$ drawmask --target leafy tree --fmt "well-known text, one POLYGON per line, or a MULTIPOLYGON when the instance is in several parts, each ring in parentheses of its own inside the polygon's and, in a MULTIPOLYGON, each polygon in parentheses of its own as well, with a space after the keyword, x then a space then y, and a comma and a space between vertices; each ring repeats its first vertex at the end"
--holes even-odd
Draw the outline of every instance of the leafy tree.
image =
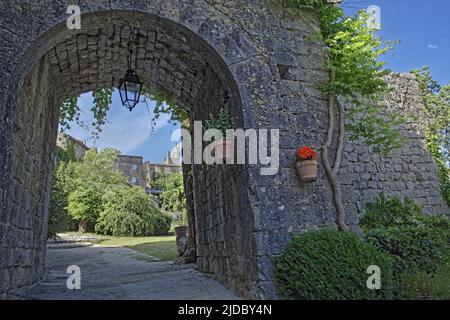
POLYGON ((114 189, 105 194, 104 199, 104 204, 103 209, 100 214, 95 229, 97 233, 108 234, 115 236, 143 236, 167 234, 171 223, 171 218, 161 212, 151 204, 151 196, 145 193, 144 189, 139 187, 124 187, 114 189))
POLYGON ((68 201, 68 211, 70 216, 79 222, 79 227, 80 231, 85 231, 88 223, 96 221, 102 209, 102 195, 108 191, 126 183, 126 179, 123 174, 115 170, 114 165, 119 152, 113 149, 107 148, 98 153, 95 149, 88 150, 83 158, 78 162, 69 164, 68 169, 71 173, 67 179, 66 184, 70 190, 68 201))
POLYGON ((99 216, 102 209, 102 192, 97 186, 93 185, 83 185, 82 187, 80 186, 70 193, 68 197, 68 211, 71 217, 79 222, 79 232, 86 232, 88 224, 96 221, 99 216))
POLYGON ((337 213, 337 225, 342 230, 348 229, 345 223, 345 213, 342 201, 342 193, 338 177, 343 152, 346 133, 350 140, 361 139, 375 151, 385 155, 403 144, 403 139, 399 132, 393 128, 404 122, 403 118, 396 115, 389 116, 391 121, 387 122, 382 118, 388 115, 379 103, 380 99, 390 88, 383 78, 390 72, 384 68, 385 63, 380 61, 380 57, 392 49, 393 43, 381 40, 367 25, 367 15, 363 10, 353 17, 345 16, 343 9, 325 0, 275 0, 274 2, 289 10, 309 24, 308 20, 304 13, 312 14, 319 23, 320 31, 311 39, 321 41, 327 57, 326 65, 330 73, 330 80, 323 84, 318 84, 324 93, 328 94, 329 123, 327 141, 322 147, 322 157, 327 176, 330 182, 334 196, 334 201, 337 213), (338 145, 335 157, 330 157, 329 152, 333 138, 338 131, 338 145), (336 110, 339 118, 339 130, 335 130, 334 122, 336 110), (344 109, 337 97, 342 97, 348 104, 348 108, 344 109), (332 165, 330 158, 336 158, 332 165))
POLYGON ((88 150, 76 167, 74 175, 74 184, 84 185, 87 182, 97 185, 101 188, 104 187, 106 188, 111 185, 117 185, 125 183, 126 179, 123 174, 115 170, 115 163, 120 151, 110 148, 106 148, 99 152, 97 150, 93 149, 88 150))
POLYGON ((181 173, 173 173, 168 175, 162 175, 152 182, 152 186, 164 189, 164 192, 159 196, 160 201, 160 205, 163 210, 174 213, 178 215, 177 219, 179 224, 187 225, 186 200, 184 189, 183 176, 181 173))
POLYGON ((57 163, 53 171, 52 190, 50 200, 48 224, 48 238, 54 238, 58 232, 66 231, 70 229, 72 221, 68 214, 67 208, 68 202, 68 196, 70 188, 66 182, 72 167, 70 163, 77 161, 75 155, 75 149, 73 143, 69 143, 66 148, 57 148, 56 155, 57 163))

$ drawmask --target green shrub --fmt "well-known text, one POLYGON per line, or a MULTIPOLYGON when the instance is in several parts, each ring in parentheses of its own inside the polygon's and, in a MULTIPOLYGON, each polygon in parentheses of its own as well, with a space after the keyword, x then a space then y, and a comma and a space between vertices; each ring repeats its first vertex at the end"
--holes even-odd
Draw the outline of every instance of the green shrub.
POLYGON ((425 216, 422 221, 425 226, 435 231, 436 234, 441 237, 443 241, 449 243, 450 246, 450 220, 448 217, 444 216, 425 216))
POLYGON ((150 197, 142 188, 136 187, 127 187, 117 189, 108 193, 104 199, 104 208, 99 217, 95 227, 95 231, 102 234, 106 234, 114 236, 143 236, 167 234, 170 227, 171 218, 164 214, 156 208, 152 206, 150 197))
POLYGON ((97 186, 93 185, 87 185, 84 187, 77 187, 76 189, 69 193, 68 200, 68 212, 71 218, 77 221, 79 221, 80 231, 86 232, 87 223, 91 222, 95 222, 99 215, 102 209, 102 192, 97 186))
POLYGON ((352 233, 325 229, 326 230, 312 231, 295 236, 288 244, 280 256, 274 258, 274 270, 281 296, 287 299, 387 299, 392 298, 392 282, 391 261, 388 255, 379 251, 373 246, 365 242, 352 233), (372 265, 378 265, 382 272, 382 290, 368 290, 367 285, 367 280, 370 275, 366 274, 367 268, 372 265))
POLYGON ((365 207, 365 214, 361 220, 360 225, 367 235, 368 241, 380 249, 390 254, 394 261, 394 277, 396 298, 407 299, 440 298, 448 294, 449 289, 442 278, 444 273, 450 269, 444 262, 450 255, 450 218, 443 216, 425 216, 421 206, 406 198, 402 201, 394 197, 386 197, 381 193, 374 202, 367 203, 365 207))
POLYGON ((422 207, 414 202, 410 199, 406 198, 402 201, 395 197, 387 197, 382 193, 380 193, 374 202, 366 203, 363 216, 360 221, 361 228, 366 231, 386 227, 419 226, 424 217, 422 207))
POLYGON ((439 231, 434 230, 424 226, 417 227, 398 227, 374 229, 368 232, 367 237, 368 241, 380 249, 389 253, 394 259, 395 266, 394 270, 397 279, 401 273, 406 271, 411 272, 418 270, 422 270, 426 272, 433 273, 443 262, 448 250, 447 244, 443 239, 439 231))
POLYGON ((450 300, 450 259, 446 259, 448 260, 438 268, 435 274, 433 274, 423 271, 418 271, 411 273, 405 273, 402 275, 400 289, 399 287, 400 294, 399 298, 406 299, 434 299, 441 299, 450 300))
POLYGON ((59 184, 54 182, 53 185, 50 201, 48 223, 48 238, 55 238, 57 233, 70 230, 72 225, 72 220, 69 216, 67 210, 67 195, 62 189, 59 184))
POLYGON ((156 211, 159 213, 152 216, 152 218, 153 230, 152 235, 167 235, 170 229, 172 221, 172 218, 168 215, 160 211, 156 211))

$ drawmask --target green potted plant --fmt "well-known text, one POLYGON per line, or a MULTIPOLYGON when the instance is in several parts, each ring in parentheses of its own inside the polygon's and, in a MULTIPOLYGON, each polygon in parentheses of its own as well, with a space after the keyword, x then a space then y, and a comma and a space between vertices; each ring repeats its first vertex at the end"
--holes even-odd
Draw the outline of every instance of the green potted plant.
POLYGON ((317 165, 318 167, 317 158, 317 154, 312 148, 307 146, 302 146, 304 147, 299 148, 296 155, 297 160, 296 163, 296 167, 300 180, 300 182, 305 183, 311 183, 317 180, 317 165))
POLYGON ((222 107, 219 112, 218 116, 214 117, 211 113, 205 121, 203 127, 204 131, 211 129, 216 129, 221 131, 223 138, 214 140, 212 143, 214 150, 216 158, 221 158, 228 161, 231 157, 231 142, 226 136, 226 130, 234 128, 232 117, 229 112, 222 107))

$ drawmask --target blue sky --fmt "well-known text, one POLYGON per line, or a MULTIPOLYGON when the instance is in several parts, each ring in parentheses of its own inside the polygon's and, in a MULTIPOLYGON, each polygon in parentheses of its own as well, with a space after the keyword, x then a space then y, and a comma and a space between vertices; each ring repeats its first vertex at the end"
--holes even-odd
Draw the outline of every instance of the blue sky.
MULTIPOLYGON (((450 0, 444 0, 345 0, 343 6, 348 14, 354 15, 359 9, 365 9, 370 5, 378 5, 381 10, 381 19, 382 27, 379 33, 385 40, 401 40, 397 47, 385 57, 387 67, 396 72, 405 72, 428 65, 434 78, 442 84, 450 82, 450 0)), ((162 117, 158 122, 152 133, 150 118, 145 104, 141 103, 131 113, 122 106, 117 91, 113 97, 113 103, 108 114, 108 122, 105 126, 99 140, 95 142, 90 139, 90 132, 76 125, 68 132, 75 137, 86 140, 88 145, 102 148, 107 146, 116 148, 124 154, 139 155, 152 162, 162 162, 165 154, 178 142, 171 140, 171 136, 174 131, 173 125, 167 123, 168 117, 162 117)), ((92 96, 88 93, 80 96, 79 103, 83 114, 82 119, 89 125, 92 121, 89 110, 92 105, 92 96)), ((149 103, 150 113, 154 107, 154 103, 149 103)))
MULTIPOLYGON (((167 151, 171 150, 176 144, 178 140, 172 141, 172 136, 176 136, 178 126, 173 125, 168 123, 169 115, 162 115, 154 126, 153 131, 151 120, 154 117, 152 111, 156 105, 152 102, 148 104, 148 111, 145 103, 139 103, 133 111, 131 112, 123 107, 117 89, 113 94, 113 102, 107 116, 107 122, 102 131, 98 140, 94 141, 91 136, 91 130, 81 127, 76 124, 71 124, 72 128, 67 132, 71 135, 79 139, 85 140, 88 146, 101 149, 105 147, 111 147, 119 150, 122 154, 143 156, 145 160, 158 163, 162 162, 167 151)), ((82 114, 81 119, 87 125, 92 123, 93 119, 92 114, 90 111, 93 101, 91 93, 85 93, 78 99, 78 103, 81 109, 82 114)))
POLYGON ((381 21, 382 27, 379 33, 385 40, 400 40, 400 42, 392 52, 388 53, 384 60, 388 62, 388 67, 394 72, 405 72, 428 65, 434 78, 442 84, 450 82, 450 0, 344 0, 343 6, 348 14, 354 15, 358 9, 365 9, 370 5, 378 5, 381 10, 381 21))

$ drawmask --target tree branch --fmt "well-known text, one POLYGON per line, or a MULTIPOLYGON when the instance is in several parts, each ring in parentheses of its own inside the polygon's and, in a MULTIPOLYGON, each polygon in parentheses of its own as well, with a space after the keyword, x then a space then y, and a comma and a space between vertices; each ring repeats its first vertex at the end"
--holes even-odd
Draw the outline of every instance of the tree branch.
POLYGON ((337 97, 335 99, 339 115, 339 131, 338 146, 336 154, 336 157, 333 169, 333 174, 337 176, 337 175, 339 171, 342 160, 343 151, 344 149, 345 127, 345 121, 344 110, 342 106, 337 97))
MULTIPOLYGON (((336 212, 336 222, 338 226, 339 230, 344 231, 349 230, 345 223, 345 211, 342 202, 342 192, 336 175, 333 169, 330 164, 328 151, 331 145, 333 137, 334 128, 335 102, 337 100, 334 93, 329 93, 328 99, 329 119, 327 138, 326 143, 322 147, 322 156, 323 162, 333 193, 334 200, 336 212)), ((335 76, 334 70, 331 70, 331 78, 330 83, 334 82, 335 76)), ((339 138, 341 141, 341 134, 339 138)))

